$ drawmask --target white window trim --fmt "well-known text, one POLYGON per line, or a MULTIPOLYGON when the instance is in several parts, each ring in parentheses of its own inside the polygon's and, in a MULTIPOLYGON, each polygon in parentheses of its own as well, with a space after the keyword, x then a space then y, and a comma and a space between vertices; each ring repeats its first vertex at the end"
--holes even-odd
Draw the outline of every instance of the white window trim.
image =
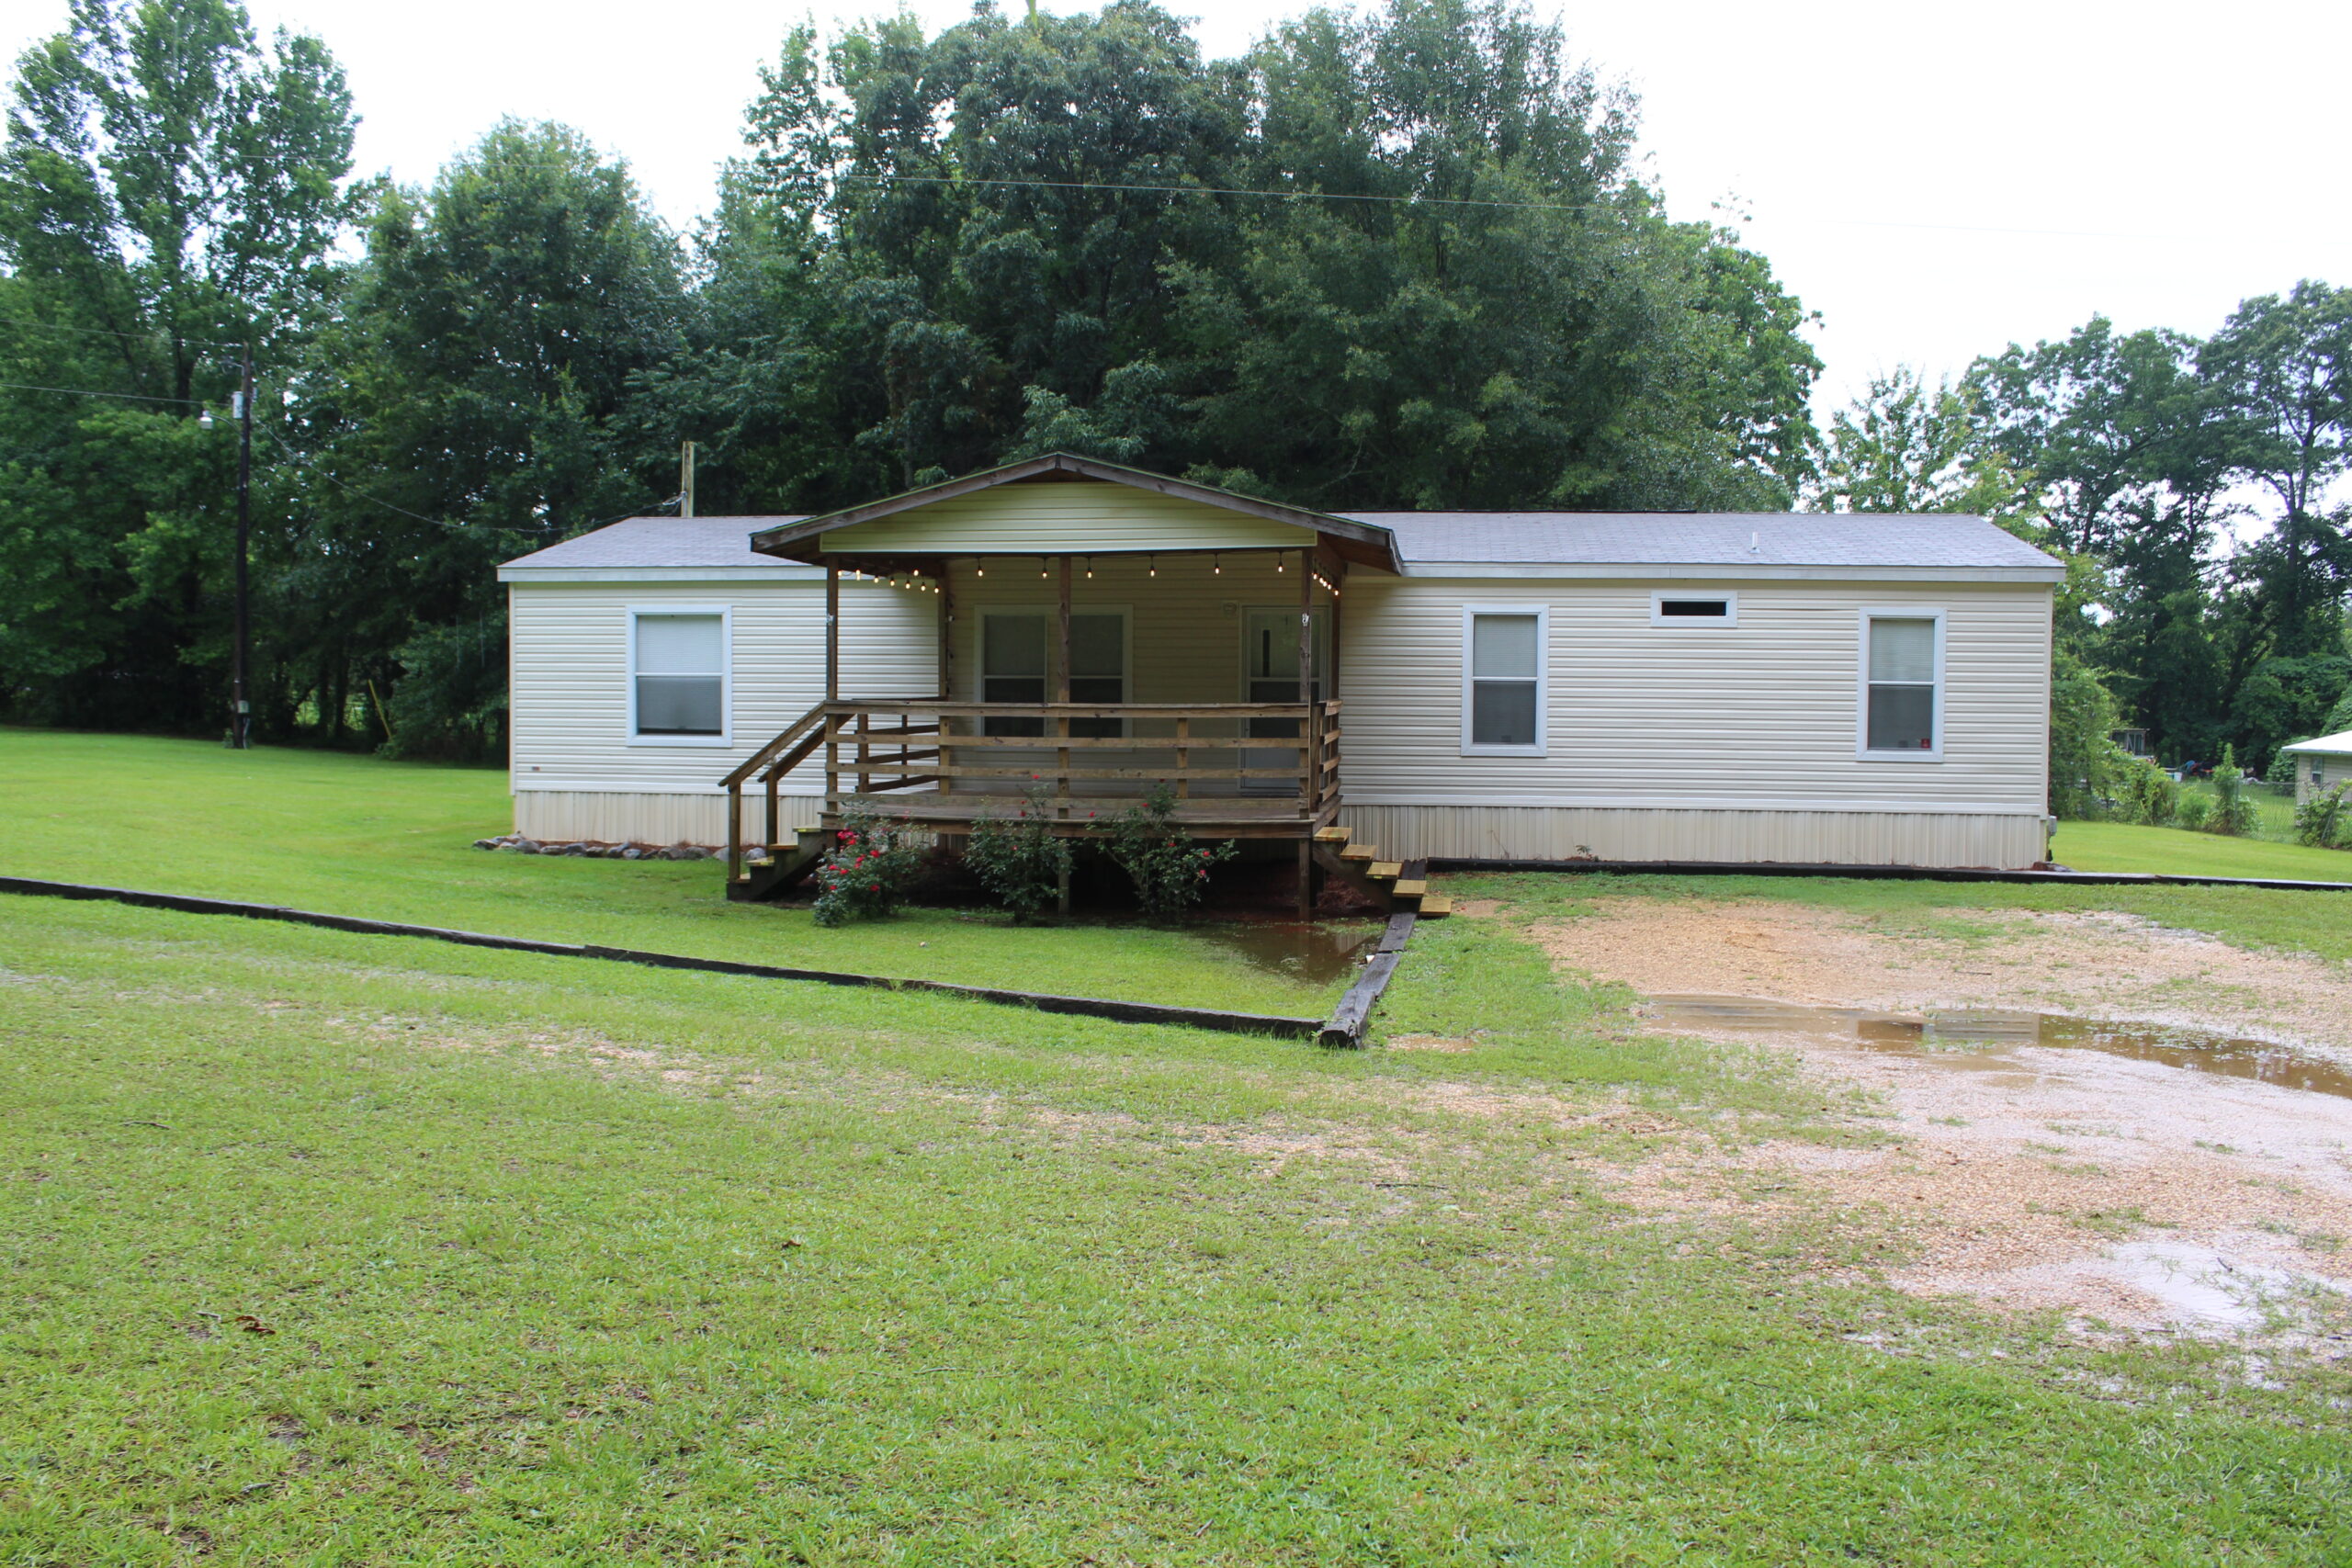
POLYGON ((1545 757, 1548 753, 1549 668, 1549 605, 1522 603, 1465 604, 1462 609, 1461 676, 1461 754, 1466 756, 1545 757), (1475 670, 1473 653, 1475 617, 1483 615, 1532 616, 1537 621, 1535 740, 1531 746, 1484 744, 1473 740, 1475 670))
POLYGON ((1653 626, 1682 630, 1713 630, 1735 628, 1738 624, 1738 595, 1735 591, 1698 590, 1690 591, 1661 590, 1652 592, 1650 620, 1653 626), (1721 599, 1726 605, 1726 614, 1722 618, 1668 616, 1662 613, 1662 604, 1668 599, 1679 601, 1721 599))
POLYGON ((703 604, 628 604, 627 695, 627 746, 655 748, 725 749, 732 747, 732 643, 731 605, 703 604), (639 735, 638 728, 639 625, 647 616, 714 615, 721 620, 721 728, 718 735, 639 735))
POLYGON ((1864 605, 1858 612, 1856 759, 1872 762, 1936 763, 1944 760, 1947 718, 1946 638, 1947 609, 1934 605, 1864 605), (1873 618, 1930 619, 1934 624, 1934 691, 1932 744, 1928 750, 1881 750, 1869 748, 1870 625, 1873 618))

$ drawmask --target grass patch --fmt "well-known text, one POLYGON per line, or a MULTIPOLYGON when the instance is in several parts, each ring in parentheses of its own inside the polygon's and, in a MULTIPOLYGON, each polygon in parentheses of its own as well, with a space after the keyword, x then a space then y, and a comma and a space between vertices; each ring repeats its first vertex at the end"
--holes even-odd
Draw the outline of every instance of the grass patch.
POLYGON ((828 931, 802 909, 728 903, 716 863, 629 862, 484 852, 470 844, 512 826, 504 772, 390 762, 374 758, 269 748, 239 752, 192 740, 0 729, 0 811, 16 828, 0 864, 9 874, 141 887, 566 942, 634 947, 700 956, 1298 1016, 1321 1016, 1344 986, 1296 978, 1275 962, 1253 964, 1243 929, 1209 924, 1177 931, 1092 923, 1016 929, 991 913, 928 909, 828 931))
POLYGON ((2062 821, 2053 839, 2052 853, 2059 863, 2079 870, 2325 881, 2352 883, 2352 853, 2262 839, 2235 838, 2176 829, 2109 823, 2062 821))
POLYGON ((1891 932, 1973 940, 1999 930, 1984 918, 1989 910, 2121 911, 2179 929, 2198 931, 2240 946, 2301 952, 2332 961, 2352 961, 2352 895, 2237 887, 2156 886, 2086 886, 1763 876, 1569 874, 1520 874, 1449 877, 1445 887, 1457 897, 1499 898, 1514 921, 1575 919, 1596 911, 1607 899, 1624 897, 1803 903, 1854 914, 1891 932))
POLYGON ((650 971, 96 906, 0 898, 1 1226, 17 1302, 0 1338, 0 1548, 10 1562, 2329 1562, 2352 1552, 2344 1417, 2323 1383, 2282 1362, 2269 1389, 2227 1382, 2196 1348, 2116 1354, 1822 1276, 1804 1236, 1628 1219, 1596 1170, 1656 1133, 1587 1115, 1642 1096, 1660 1126, 1743 1116, 1778 1089, 1731 1056, 1644 1056, 1610 1009, 1456 921, 1407 968, 1399 1009, 1498 1044, 1443 1061, 1054 1018, 949 1001, 650 971))

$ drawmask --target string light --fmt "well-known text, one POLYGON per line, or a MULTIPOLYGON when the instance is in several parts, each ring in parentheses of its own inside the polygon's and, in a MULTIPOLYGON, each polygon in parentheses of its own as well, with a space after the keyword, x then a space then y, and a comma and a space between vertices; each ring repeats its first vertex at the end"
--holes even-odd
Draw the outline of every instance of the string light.
POLYGON ((1213 553, 1213 575, 1221 575, 1221 553, 1213 553))
POLYGON ((1146 558, 1151 564, 1151 575, 1157 578, 1159 574, 1159 556, 1156 553, 1146 558))
POLYGON ((1046 580, 1049 575, 1049 561, 1047 557, 1040 556, 1040 580, 1046 580))
POLYGON ((1276 570, 1278 574, 1283 573, 1284 570, 1283 562, 1283 556, 1281 552, 1276 552, 1276 570))
POLYGON ((1087 559, 1085 573, 1086 580, 1093 580, 1094 574, 1091 555, 1087 559))

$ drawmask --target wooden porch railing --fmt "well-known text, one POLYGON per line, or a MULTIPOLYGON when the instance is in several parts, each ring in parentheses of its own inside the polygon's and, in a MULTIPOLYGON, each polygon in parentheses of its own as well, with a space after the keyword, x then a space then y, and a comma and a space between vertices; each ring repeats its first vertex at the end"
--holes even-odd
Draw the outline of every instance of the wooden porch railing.
POLYGON ((869 802, 950 832, 1003 807, 1034 781, 1059 805, 1057 830, 1080 837, 1102 829, 1099 815, 1142 800, 1150 784, 1167 783, 1178 796, 1180 820, 1238 836, 1306 838, 1336 814, 1340 798, 1340 703, 1115 704, 960 702, 925 699, 843 699, 818 704, 727 776, 729 879, 741 875, 742 790, 756 780, 765 793, 764 845, 776 848, 781 831, 779 784, 786 773, 823 750, 824 812, 834 818, 851 803, 869 802), (1035 723, 1037 734, 987 734, 990 720, 1035 723), (1125 733, 1101 736, 1072 732, 1089 721, 1118 723, 1125 733), (1293 735, 1250 733, 1269 724, 1293 728, 1293 735))

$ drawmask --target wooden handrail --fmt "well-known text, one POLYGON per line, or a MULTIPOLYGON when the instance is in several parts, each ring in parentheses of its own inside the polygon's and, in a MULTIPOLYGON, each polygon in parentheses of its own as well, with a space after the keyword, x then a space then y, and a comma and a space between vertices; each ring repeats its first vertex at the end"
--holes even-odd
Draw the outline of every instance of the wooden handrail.
POLYGON ((936 696, 831 700, 818 702, 721 781, 729 797, 727 860, 730 883, 742 874, 741 790, 755 778, 767 785, 766 841, 779 834, 777 791, 780 779, 820 750, 827 751, 826 810, 857 795, 890 793, 964 776, 989 780, 1051 776, 1061 808, 1104 797, 1070 795, 1070 782, 1171 780, 1190 806, 1193 778, 1294 782, 1294 809, 1305 819, 1322 821, 1338 809, 1340 699, 1268 703, 1012 703, 954 701, 936 696), (1171 734, 1080 736, 1066 733, 1078 719, 1168 721, 1171 734), (1023 717, 1039 721, 1040 735, 955 734, 951 721, 1023 717), (1117 761, 1117 752, 1175 752, 1174 768, 1091 766, 1117 761), (1035 766, 987 766, 990 752, 1056 751, 1055 760, 1035 766), (1272 768, 1243 766, 1250 751, 1296 753, 1295 765, 1272 768), (1250 735, 1249 720, 1296 721, 1296 735, 1250 735), (1202 735, 1196 721, 1231 720, 1241 728, 1231 735, 1202 735), (842 773, 852 774, 859 788, 842 795, 842 773), (957 752, 980 753, 967 763, 956 761, 957 752), (898 722, 878 728, 876 718, 898 722))
POLYGON ((751 778, 778 752, 802 735, 821 723, 830 705, 820 702, 760 749, 754 755, 731 772, 721 782, 722 787, 733 790, 751 778))

